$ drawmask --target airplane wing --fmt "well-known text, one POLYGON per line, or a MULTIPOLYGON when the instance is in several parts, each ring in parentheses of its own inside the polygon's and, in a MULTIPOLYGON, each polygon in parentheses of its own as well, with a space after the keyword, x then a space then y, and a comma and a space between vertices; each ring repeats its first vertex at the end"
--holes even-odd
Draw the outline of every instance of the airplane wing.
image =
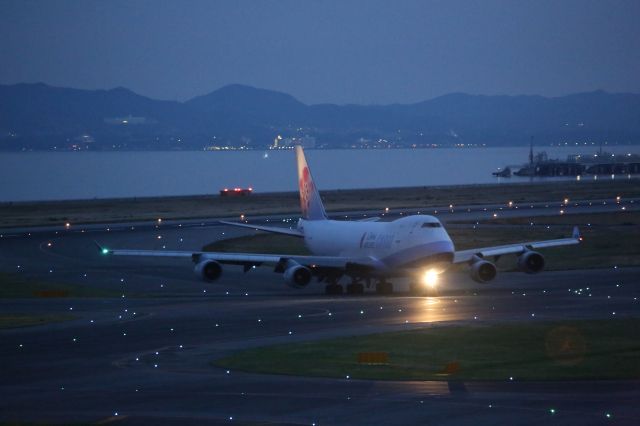
POLYGON ((217 221, 220 223, 231 226, 242 227, 257 230, 268 232, 281 234, 303 238, 304 234, 296 229, 291 228, 277 227, 255 225, 244 223, 231 222, 223 221, 217 221))
POLYGON ((355 268, 376 269, 384 267, 380 262, 373 258, 352 258, 333 256, 319 256, 272 254, 211 252, 193 251, 147 250, 125 249, 111 249, 101 246, 96 242, 102 255, 124 256, 191 258, 195 263, 205 260, 214 260, 223 264, 228 264, 258 266, 264 264, 282 265, 289 261, 293 261, 304 266, 321 269, 342 269, 355 268))
POLYGON ((578 227, 574 227, 572 236, 569 238, 519 243, 459 251, 455 252, 453 263, 462 263, 469 262, 474 256, 485 257, 498 256, 508 254, 520 254, 527 250, 531 250, 568 245, 579 244, 582 240, 578 227))

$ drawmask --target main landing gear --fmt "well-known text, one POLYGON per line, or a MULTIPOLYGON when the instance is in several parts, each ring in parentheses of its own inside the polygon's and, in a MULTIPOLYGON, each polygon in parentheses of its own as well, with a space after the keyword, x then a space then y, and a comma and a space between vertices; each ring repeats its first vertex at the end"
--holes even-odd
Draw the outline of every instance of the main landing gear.
MULTIPOLYGON (((360 278, 352 278, 352 281, 346 285, 346 294, 353 295, 360 295, 364 293, 365 286, 360 278)), ((389 295, 393 293, 393 284, 383 279, 382 279, 376 283, 375 290, 378 295, 389 295)), ((325 286, 325 293, 328 295, 341 295, 345 293, 343 286, 339 284, 337 280, 332 280, 325 286)), ((368 277, 366 280, 367 287, 371 286, 371 281, 368 277)))
POLYGON ((336 282, 332 282, 328 284, 327 284, 325 288, 325 293, 328 295, 342 295, 343 293, 343 286, 339 284, 336 282))
MULTIPOLYGON (((352 277, 352 281, 346 287, 346 293, 350 295, 360 295, 364 293, 364 286, 360 278, 356 277, 352 277)), ((337 279, 331 279, 325 288, 326 294, 331 295, 338 295, 343 294, 343 286, 339 284, 337 279)), ((367 279, 367 286, 370 286, 370 281, 371 280, 367 279)))
POLYGON ((353 278, 352 283, 348 284, 346 289, 348 294, 356 295, 365 293, 364 292, 364 286, 360 281, 359 279, 355 278, 353 278))
POLYGON ((382 295, 388 295, 393 293, 393 284, 383 279, 381 279, 376 285, 376 293, 382 295))
MULTIPOLYGON (((364 284, 357 282, 351 282, 346 287, 346 294, 353 295, 358 295, 364 293, 364 284)), ((337 283, 331 283, 325 286, 325 293, 329 295, 339 295, 343 294, 343 286, 337 283)))

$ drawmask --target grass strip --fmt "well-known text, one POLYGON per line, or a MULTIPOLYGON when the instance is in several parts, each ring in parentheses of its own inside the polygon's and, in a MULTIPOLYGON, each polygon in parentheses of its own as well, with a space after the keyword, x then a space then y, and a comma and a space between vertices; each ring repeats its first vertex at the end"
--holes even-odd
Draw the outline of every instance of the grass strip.
POLYGON ((576 214, 558 214, 560 206, 554 215, 530 217, 519 217, 503 218, 499 217, 487 220, 459 220, 447 222, 453 224, 472 224, 509 225, 529 225, 533 223, 536 225, 560 225, 589 226, 636 226, 640 225, 640 211, 622 211, 598 213, 576 214))
POLYGON ((0 329, 4 329, 13 328, 33 326, 66 321, 72 320, 77 318, 76 316, 67 314, 8 314, 0 314, 0 329))
POLYGON ((96 288, 89 285, 54 283, 33 280, 14 274, 0 272, 0 298, 59 298, 68 297, 72 298, 79 297, 114 297, 119 296, 119 293, 100 288, 96 288))
POLYGON ((640 319, 612 319, 533 323, 506 324, 483 326, 448 326, 408 331, 346 337, 307 343, 287 344, 246 350, 225 358, 213 361, 213 365, 224 368, 258 373, 384 380, 511 380, 557 380, 640 379, 640 319), (387 364, 374 364, 358 363, 358 356, 364 353, 388 353, 387 364))

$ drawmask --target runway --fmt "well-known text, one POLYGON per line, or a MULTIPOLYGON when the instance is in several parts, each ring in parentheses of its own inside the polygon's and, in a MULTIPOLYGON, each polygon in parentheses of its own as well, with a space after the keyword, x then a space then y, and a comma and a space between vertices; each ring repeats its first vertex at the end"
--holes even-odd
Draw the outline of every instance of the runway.
MULTIPOLYGON (((118 297, 73 299, 0 299, 2 312, 48 312, 71 313, 78 319, 56 324, 1 331, 0 421, 68 422, 106 422, 120 424, 413 424, 539 424, 545 422, 564 424, 636 424, 640 414, 640 381, 525 382, 509 375, 506 368, 504 380, 492 382, 389 382, 250 374, 211 367, 210 361, 244 348, 327 337, 456 324, 487 324, 509 321, 534 321, 634 317, 640 314, 640 268, 613 268, 603 270, 548 272, 537 275, 505 272, 489 285, 477 285, 464 272, 446 275, 440 298, 409 297, 400 281, 397 294, 388 298, 374 295, 327 297, 321 284, 300 291, 284 286, 281 276, 261 267, 244 274, 240 268, 227 267, 219 284, 199 282, 187 260, 110 258, 98 255, 93 240, 110 247, 161 249, 196 249, 216 239, 252 232, 214 225, 188 226, 177 223, 153 224, 123 225, 116 229, 99 226, 85 230, 6 233, 0 240, 0 270, 53 281, 80 283, 117 292, 118 297)), ((463 219, 493 213, 483 209, 459 214, 463 219)))

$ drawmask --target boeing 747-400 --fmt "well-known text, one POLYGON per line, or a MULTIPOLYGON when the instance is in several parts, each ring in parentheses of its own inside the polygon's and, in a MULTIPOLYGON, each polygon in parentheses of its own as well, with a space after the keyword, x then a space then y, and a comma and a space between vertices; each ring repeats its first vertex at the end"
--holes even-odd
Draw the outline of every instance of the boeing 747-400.
POLYGON ((223 224, 282 234, 303 239, 306 246, 313 255, 302 255, 184 251, 133 250, 101 248, 103 254, 121 256, 185 257, 194 260, 196 274, 206 281, 213 282, 221 277, 224 265, 242 265, 246 271, 255 266, 272 265, 275 272, 283 273, 285 284, 295 288, 303 288, 310 284, 313 278, 325 283, 327 294, 341 294, 344 290, 339 281, 345 276, 351 279, 346 287, 347 293, 358 294, 374 283, 377 293, 388 294, 393 291, 392 278, 410 277, 412 292, 422 294, 434 287, 438 276, 454 264, 465 263, 469 265, 471 278, 480 283, 487 283, 496 277, 495 258, 510 254, 518 256, 518 268, 525 273, 539 273, 544 267, 545 259, 536 249, 576 244, 581 240, 578 229, 574 228, 573 235, 568 238, 520 243, 456 251, 453 242, 439 220, 431 215, 413 215, 386 222, 377 220, 351 221, 328 220, 319 192, 315 185, 302 148, 295 146, 299 191, 302 214, 295 229, 229 222, 223 224))

